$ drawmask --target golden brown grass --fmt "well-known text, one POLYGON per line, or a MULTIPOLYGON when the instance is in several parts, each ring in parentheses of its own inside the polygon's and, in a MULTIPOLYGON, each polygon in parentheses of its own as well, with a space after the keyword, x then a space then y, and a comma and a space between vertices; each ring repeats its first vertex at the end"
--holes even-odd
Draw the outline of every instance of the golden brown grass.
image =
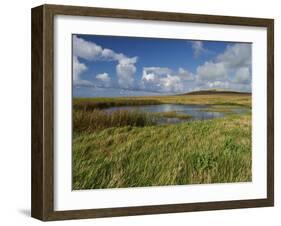
POLYGON ((105 98, 75 98, 73 105, 75 109, 82 109, 87 110, 97 108, 104 108, 116 106, 144 105, 163 104, 167 103, 176 104, 197 104, 220 105, 237 105, 251 108, 251 94, 213 94, 211 95, 186 95, 164 96, 153 96, 145 97, 147 96, 139 97, 127 97, 105 98))

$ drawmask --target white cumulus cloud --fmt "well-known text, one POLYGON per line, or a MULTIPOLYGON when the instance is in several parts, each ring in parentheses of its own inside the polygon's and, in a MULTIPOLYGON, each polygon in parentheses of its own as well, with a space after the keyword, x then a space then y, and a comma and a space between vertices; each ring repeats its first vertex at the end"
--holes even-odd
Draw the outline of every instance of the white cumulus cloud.
MULTIPOLYGON (((81 73, 87 70, 86 65, 79 62, 79 58, 81 58, 90 61, 98 61, 96 60, 105 61, 116 61, 117 63, 116 68, 116 72, 119 86, 123 88, 128 88, 133 85, 134 81, 134 77, 136 70, 135 65, 138 59, 137 57, 128 57, 122 53, 117 53, 110 49, 102 47, 93 42, 87 41, 74 35, 73 38, 73 54, 75 61, 75 66, 77 66, 75 70, 81 73), (78 67, 80 64, 80 68, 78 67)), ((76 77, 79 79, 79 76, 76 77)))
POLYGON ((211 62, 205 62, 205 63, 197 68, 197 72, 198 78, 200 81, 208 81, 221 80, 226 78, 227 74, 227 72, 225 66, 222 62, 215 63, 211 62))
POLYGON ((81 75, 83 72, 87 70, 87 66, 84 64, 79 62, 76 56, 73 56, 73 84, 76 86, 82 86, 80 85, 87 86, 93 84, 89 81, 81 79, 81 75))
POLYGON ((120 63, 116 66, 116 70, 118 78, 118 84, 123 88, 129 88, 133 85, 134 81, 134 75, 136 71, 136 68, 134 64, 126 64, 120 63))
POLYGON ((145 67, 142 69, 146 72, 144 73, 153 73, 159 75, 167 74, 172 73, 172 70, 166 67, 145 67))
POLYGON ((236 44, 228 45, 225 51, 217 56, 216 58, 211 61, 207 61, 203 64, 197 67, 196 72, 196 77, 200 87, 209 88, 217 88, 237 90, 246 91, 251 91, 251 45, 252 44, 238 43, 236 44))
POLYGON ((179 69, 179 73, 174 73, 171 69, 164 67, 144 67, 141 82, 141 88, 152 91, 163 92, 170 92, 175 93, 182 92, 184 89, 184 84, 183 84, 185 77, 186 77, 188 72, 182 68, 179 69))
POLYGON ((247 67, 251 65, 251 44, 241 43, 237 43, 239 44, 229 45, 227 48, 225 52, 217 56, 217 60, 218 62, 222 62, 227 68, 234 68, 234 69, 247 66, 247 67))
POLYGON ((87 68, 85 64, 79 62, 76 56, 73 56, 73 80, 75 81, 80 80, 80 74, 87 70, 87 68))
POLYGON ((171 75, 167 74, 167 76, 160 78, 160 83, 163 91, 172 92, 179 92, 183 91, 183 85, 181 80, 179 76, 171 75))
POLYGON ((108 73, 100 73, 102 74, 97 74, 96 77, 96 79, 102 83, 102 86, 103 84, 106 88, 107 87, 109 86, 111 82, 111 78, 109 77, 108 73))
POLYGON ((191 44, 192 50, 193 48, 194 53, 193 53, 195 57, 199 57, 200 55, 206 51, 203 46, 203 42, 201 41, 192 41, 191 44))
POLYGON ((251 80, 250 71, 248 67, 242 67, 236 70, 235 78, 235 82, 238 83, 246 84, 250 82, 251 80))
POLYGON ((87 41, 74 35, 73 38, 73 55, 87 60, 94 60, 101 56, 102 51, 102 47, 99 46, 92 42, 87 41))
POLYGON ((187 70, 180 67, 178 70, 178 75, 182 80, 186 81, 190 81, 194 80, 195 76, 195 75, 187 70))

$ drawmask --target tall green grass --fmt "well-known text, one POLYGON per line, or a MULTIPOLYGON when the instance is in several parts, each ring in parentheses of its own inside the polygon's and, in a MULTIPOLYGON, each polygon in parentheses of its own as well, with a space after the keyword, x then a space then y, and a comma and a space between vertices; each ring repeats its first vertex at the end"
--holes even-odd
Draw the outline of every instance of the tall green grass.
POLYGON ((206 183, 218 183, 251 181, 251 115, 237 116, 203 121, 196 121, 171 125, 151 126, 141 127, 128 126, 117 128, 110 128, 92 133, 75 133, 73 143, 73 189, 113 188, 193 184, 206 183))
POLYGON ((73 127, 74 133, 86 133, 93 132, 112 127, 117 127, 132 126, 141 127, 156 124, 153 116, 147 113, 138 111, 119 110, 111 112, 110 113, 103 110, 95 109, 91 110, 73 110, 73 127))

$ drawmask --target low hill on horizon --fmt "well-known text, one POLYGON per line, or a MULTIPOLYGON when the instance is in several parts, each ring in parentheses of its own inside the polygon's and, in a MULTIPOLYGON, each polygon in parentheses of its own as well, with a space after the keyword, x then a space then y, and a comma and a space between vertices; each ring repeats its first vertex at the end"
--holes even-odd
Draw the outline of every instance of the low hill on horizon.
POLYGON ((236 91, 226 90, 210 89, 212 90, 202 90, 194 91, 186 93, 180 94, 178 95, 207 95, 218 94, 222 94, 226 95, 227 94, 231 95, 235 94, 240 95, 250 95, 253 93, 247 92, 240 92, 236 91))

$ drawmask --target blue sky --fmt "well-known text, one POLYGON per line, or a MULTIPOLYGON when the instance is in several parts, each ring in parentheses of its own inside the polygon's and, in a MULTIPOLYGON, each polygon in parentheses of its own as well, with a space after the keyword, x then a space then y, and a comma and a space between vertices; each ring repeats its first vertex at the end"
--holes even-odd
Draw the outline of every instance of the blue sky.
POLYGON ((88 97, 115 96, 164 95, 182 93, 198 90, 207 89, 222 89, 251 92, 251 44, 245 43, 222 42, 191 40, 125 37, 88 35, 73 35, 72 39, 73 49, 73 96, 88 97))

